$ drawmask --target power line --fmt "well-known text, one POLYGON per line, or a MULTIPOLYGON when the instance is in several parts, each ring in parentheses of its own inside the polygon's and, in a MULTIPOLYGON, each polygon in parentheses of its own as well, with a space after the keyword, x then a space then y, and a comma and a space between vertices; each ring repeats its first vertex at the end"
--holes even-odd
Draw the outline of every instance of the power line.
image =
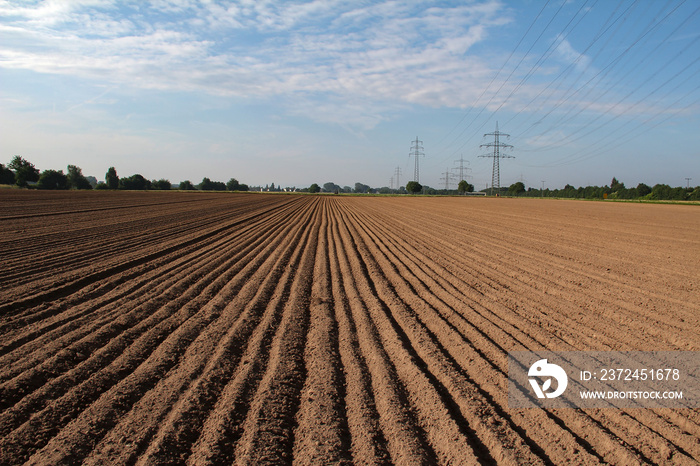
MULTIPOLYGON (((612 70, 642 39, 655 29, 680 7, 678 5, 655 24, 647 26, 646 30, 629 46, 582 86, 574 92, 562 99, 532 126, 539 124, 549 115, 587 87, 594 80, 602 74, 601 80, 605 78, 612 70)), ((551 134, 556 128, 564 125, 587 109, 594 105, 613 89, 609 87, 584 106, 580 107, 577 112, 569 116, 576 107, 571 107, 565 115, 559 118, 547 129, 530 141, 534 143, 545 134, 551 134)), ((576 132, 570 134, 559 141, 550 143, 544 147, 540 146, 537 150, 543 150, 547 147, 560 145, 577 133, 583 131, 604 114, 593 120, 589 120, 586 125, 578 128, 576 132)), ((673 56, 652 74, 655 75, 660 73, 679 56, 698 41, 697 37, 675 56, 673 56)), ((689 19, 696 15, 700 9, 699 7, 695 12, 680 25, 650 52, 648 52, 647 57, 652 54, 675 33, 685 26, 689 19)), ((638 91, 642 86, 649 83, 644 83, 637 86, 614 106, 617 106, 628 97, 638 91)), ((634 76, 635 69, 640 66, 641 62, 631 69, 619 79, 624 80, 629 76, 634 76)), ((599 86, 590 86, 587 91, 581 98, 585 99, 594 89, 599 89, 599 86)), ((676 78, 683 73, 678 73, 672 77, 676 78)), ((522 136, 523 132, 518 137, 522 136)))
MULTIPOLYGON (((558 35, 551 43, 548 48, 520 81, 511 91, 509 95, 505 98, 493 113, 494 114, 500 110, 510 99, 529 79, 555 51, 558 47, 561 41, 565 40, 568 36, 578 25, 590 10, 586 10, 586 11, 572 28, 568 32, 558 35)), ((586 7, 588 0, 579 8, 579 9, 575 15, 570 20, 562 31, 566 31, 577 16, 586 7)), ((487 119, 482 127, 489 121, 487 119)), ((579 58, 583 55, 580 53, 579 58)))
MULTIPOLYGON (((626 133, 628 137, 624 139, 617 138, 616 143, 605 143, 599 140, 599 145, 606 147, 607 152, 624 145, 638 137, 635 132, 641 128, 645 127, 659 116, 655 115, 640 123, 626 133)), ((582 153, 578 158, 564 162, 560 162, 556 164, 545 165, 539 166, 555 167, 573 164, 585 160, 598 156, 605 151, 592 147, 583 149, 567 157, 570 158, 582 153)), ((649 131, 657 127, 679 114, 700 103, 700 98, 699 98, 676 110, 644 130, 649 131)), ((679 98, 658 114, 664 114, 670 109, 682 101, 687 101, 687 97, 698 90, 699 86, 679 98)), ((618 132, 627 125, 631 123, 631 119, 616 131, 618 132)))
MULTIPOLYGON (((438 146, 440 144, 462 124, 471 111, 481 100, 491 87, 506 66, 510 61, 516 51, 530 32, 548 6, 551 0, 547 0, 544 5, 511 52, 500 68, 492 78, 488 84, 483 90, 472 106, 465 113, 459 121, 438 143, 438 146)), ((445 151, 459 139, 462 135, 471 125, 481 113, 481 111, 470 124, 466 126, 453 141, 445 147, 445 151)), ((560 7, 539 36, 535 41, 532 46, 537 42, 548 27, 564 6, 563 3, 560 7)), ((523 55, 527 57, 527 52, 523 55)), ((519 66, 520 62, 514 70, 519 66)))
MULTIPOLYGON (((587 132, 577 137, 572 139, 572 137, 589 127, 608 114, 612 112, 634 92, 640 88, 638 88, 629 93, 602 113, 583 126, 558 141, 551 143, 547 146, 541 147, 537 150, 543 151, 550 147, 558 147, 565 143, 569 144, 577 141, 609 125, 614 121, 620 118, 622 115, 617 115, 599 125, 587 132)), ((627 114, 636 107, 641 104, 649 102, 649 98, 658 92, 661 88, 681 75, 683 73, 679 73, 672 76, 646 95, 638 100, 632 105, 626 109, 627 114)), ((700 61, 700 56, 687 65, 682 71, 685 71, 700 61)), ((613 134, 618 135, 621 128, 617 128, 605 138, 613 134)), ((676 88, 683 84, 694 76, 689 75, 687 79, 678 85, 676 88)), ((562 159, 570 158, 576 155, 576 152, 562 159)), ((630 119, 623 127, 631 122, 630 119)))
MULTIPOLYGON (((673 66, 682 63, 681 54, 693 49, 697 41, 697 31, 687 30, 695 19, 698 12, 696 8, 680 8, 686 5, 698 5, 682 1, 670 0, 657 8, 636 0, 630 1, 622 0, 611 7, 606 20, 597 29, 579 55, 554 79, 549 79, 546 87, 531 98, 525 108, 536 106, 548 112, 520 134, 519 139, 538 127, 537 137, 558 136, 545 147, 560 146, 583 134, 588 135, 591 128, 613 131, 616 138, 620 134, 608 124, 616 119, 629 117, 627 106, 648 108, 645 98, 665 94, 677 83, 693 77, 696 52, 692 52, 681 72, 673 71, 673 66), (576 127, 576 131, 563 137, 556 135, 557 130, 575 122, 575 118, 588 109, 603 113, 597 118, 590 118, 576 127), (535 126, 547 121, 556 110, 565 105, 570 106, 564 118, 559 117, 543 132, 544 126, 535 126), (645 63, 651 56, 666 53, 663 66, 652 70, 645 63), (601 100, 625 83, 624 97, 616 99, 610 105, 601 100), (631 100, 646 86, 655 80, 664 81, 644 98, 631 100), (619 52, 596 72, 597 61, 605 56, 602 52, 618 48, 619 52), (605 79, 615 70, 625 72, 613 80, 605 79), (550 109, 549 103, 555 95, 561 95, 550 109), (675 73, 671 79, 659 79, 667 73, 675 73), (668 30, 660 27, 665 24, 670 24, 668 30), (684 30, 688 32, 684 37, 679 35, 684 30), (652 79, 642 79, 647 73, 652 79), (647 20, 647 15, 653 16, 653 20, 647 20), (638 72, 644 66, 645 74, 638 72), (588 80, 581 85, 583 76, 588 80), (570 72, 578 69, 576 76, 570 72)), ((576 6, 577 10, 546 51, 500 104, 500 109, 517 94, 522 94, 523 85, 545 66, 559 42, 575 29, 582 32, 587 23, 580 23, 589 9, 599 8, 599 4, 590 3, 576 6)), ((476 104, 463 116, 441 141, 453 134, 462 126, 461 132, 446 148, 452 147, 471 127, 478 128, 478 119, 489 110, 489 103, 498 101, 498 96, 523 63, 531 58, 532 45, 510 74, 485 104, 481 104, 478 114, 463 126, 467 116, 476 113, 476 104)), ((477 105, 491 89, 543 12, 541 10, 534 22, 477 100, 477 105)), ((482 123, 481 128, 495 115, 492 109, 489 118, 482 123)), ((473 136, 469 137, 458 150, 464 147, 473 136)), ((517 112, 509 121, 521 114, 524 109, 517 112)), ((676 97, 672 93, 668 93, 669 101, 676 97)), ((600 1, 604 11, 608 4, 600 1)), ((664 105, 666 97, 658 100, 664 105)), ((657 118, 666 112, 657 112, 657 118)), ((545 29, 554 23, 550 20, 545 29)))
MULTIPOLYGON (((503 109, 507 128, 530 147, 521 150, 541 153, 539 164, 528 167, 556 167, 580 162, 613 150, 668 121, 695 110, 694 104, 684 105, 697 97, 700 86, 693 84, 700 72, 699 35, 696 27, 700 4, 683 0, 665 0, 659 3, 630 0, 609 1, 589 0, 572 5, 570 1, 545 5, 512 50, 493 77, 488 77, 488 85, 480 89, 476 100, 463 115, 457 115, 458 121, 439 142, 441 157, 431 157, 430 165, 438 165, 448 159, 460 157, 459 153, 503 109), (524 105, 514 106, 515 101, 522 101, 524 105)), ((492 173, 492 190, 500 181, 500 163, 492 173)), ((485 174, 488 167, 481 163, 473 167, 485 174)), ((460 171, 453 167, 453 175, 460 171)))
MULTIPOLYGON (((501 85, 482 108, 472 121, 460 134, 460 137, 489 106, 507 83, 523 62, 530 52, 540 39, 561 11, 565 4, 563 1, 558 10, 543 29, 540 34, 521 58, 515 67, 501 85)), ((507 98, 506 97, 495 111, 491 112, 491 116, 484 121, 484 123, 476 130, 478 131, 486 125, 491 118, 506 102, 513 94, 516 90, 520 89, 526 80, 540 67, 542 62, 552 54, 555 49, 552 48, 555 43, 557 43, 557 39, 555 39, 537 61, 507 98)), ((565 27, 564 31, 568 28, 581 11, 583 11, 589 0, 586 0, 575 14, 569 21, 565 27)), ((471 136, 457 149, 460 150, 470 141, 473 136, 471 136)), ((563 32, 556 36, 560 38, 563 32)), ((563 36, 565 37, 569 34, 568 32, 563 36)))
MULTIPOLYGON (((573 69, 582 59, 587 51, 614 25, 629 12, 634 4, 631 5, 619 15, 615 20, 610 23, 612 19, 622 3, 622 1, 601 27, 598 33, 584 51, 555 78, 548 83, 533 99, 507 121, 506 125, 518 116, 534 102, 540 98, 544 92, 551 88, 551 92, 543 99, 542 99, 538 110, 543 108, 546 104, 554 95, 558 88, 554 88, 555 83, 563 82, 563 77, 568 75, 573 69)), ((586 73, 587 69, 581 72, 578 77, 569 87, 564 93, 565 96, 570 93, 578 80, 586 73)), ((571 94, 563 101, 561 100, 553 109, 557 108, 570 98, 571 94)), ((542 117, 533 126, 541 122, 547 116, 552 112, 550 111, 542 117)), ((597 74, 575 92, 578 92, 598 75, 597 74)), ((601 47, 593 60, 601 53, 604 47, 601 47)), ((518 128, 524 124, 521 123, 518 128)), ((552 55, 550 53, 547 58, 552 55)), ((611 36, 608 41, 613 37, 611 36)))

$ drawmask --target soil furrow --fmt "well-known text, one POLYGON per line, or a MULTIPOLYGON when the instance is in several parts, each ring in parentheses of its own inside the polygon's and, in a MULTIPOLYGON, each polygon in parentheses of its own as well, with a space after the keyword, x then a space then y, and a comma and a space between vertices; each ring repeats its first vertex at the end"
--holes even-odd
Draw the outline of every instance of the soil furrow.
MULTIPOLYGON (((191 454, 186 460, 188 464, 217 463, 230 463, 234 461, 236 448, 245 432, 244 424, 260 384, 268 369, 271 349, 280 343, 282 332, 282 321, 285 317, 288 324, 290 312, 285 314, 293 285, 296 272, 301 266, 303 253, 307 251, 311 230, 306 226, 307 220, 303 218, 298 222, 301 227, 302 235, 298 241, 291 242, 286 250, 292 254, 287 260, 280 263, 279 268, 284 272, 279 280, 269 280, 269 285, 276 285, 273 293, 260 295, 260 300, 252 303, 251 312, 263 312, 262 318, 251 334, 240 360, 235 358, 229 360, 224 352, 219 360, 220 370, 216 365, 218 383, 225 384, 222 391, 221 384, 213 387, 218 393, 218 399, 209 401, 213 406, 208 417, 202 426, 199 437, 191 449, 191 454)), ((153 447, 138 461, 143 464, 158 460, 153 447)), ((177 462, 185 459, 181 457, 177 462)))
POLYGON ((295 244, 300 235, 300 226, 290 225, 276 231, 274 240, 264 243, 265 250, 249 256, 244 268, 225 287, 234 290, 223 297, 224 311, 219 319, 207 328, 190 347, 178 368, 170 373, 158 386, 139 402, 93 453, 91 461, 99 463, 110 457, 116 462, 130 461, 147 447, 156 452, 155 457, 174 459, 184 457, 196 439, 209 409, 222 390, 225 379, 240 358, 242 348, 262 317, 256 310, 272 294, 274 287, 280 279, 291 254, 289 244, 295 244), (182 380, 192 380, 189 389, 182 384, 182 380), (145 443, 150 440, 154 442, 150 446, 145 443), (167 422, 162 422, 167 413, 167 422))
POLYGON ((700 268, 700 217, 695 206, 511 199, 406 196, 390 197, 184 193, 0 190, 0 416, 0 463, 5 464, 493 464, 699 464, 700 409, 513 409, 508 406, 508 352, 515 350, 638 351, 671 350, 697 351, 700 347, 700 268))
POLYGON ((377 464, 388 464, 389 454, 386 448, 387 443, 378 420, 379 416, 372 389, 371 374, 360 348, 359 337, 348 303, 349 299, 345 291, 344 278, 340 263, 340 236, 338 224, 338 206, 334 206, 331 216, 333 220, 330 222, 331 234, 329 241, 329 257, 335 320, 338 328, 338 348, 345 377, 345 405, 353 458, 356 463, 372 465, 377 464))
POLYGON ((285 304, 283 315, 277 334, 272 343, 268 365, 251 405, 243 426, 243 433, 235 449, 236 462, 240 464, 269 464, 290 463, 293 458, 294 435, 296 424, 295 415, 300 406, 301 389, 307 374, 304 358, 304 350, 308 338, 310 297, 320 226, 320 209, 317 202, 308 208, 314 208, 314 216, 308 223, 309 239, 303 246, 298 270, 292 283, 289 299, 285 304))
MULTIPOLYGON (((414 302, 411 308, 418 311, 430 307, 420 322, 441 336, 440 340, 446 341, 447 347, 454 349, 448 353, 466 373, 467 381, 459 383, 458 387, 472 386, 479 394, 472 397, 486 399, 498 416, 489 415, 493 419, 502 418, 499 424, 505 419, 511 428, 518 433, 532 450, 540 455, 545 462, 554 461, 557 465, 567 462, 580 463, 585 460, 576 454, 576 448, 562 448, 580 440, 556 429, 549 429, 544 436, 536 435, 543 425, 552 423, 538 412, 533 416, 522 416, 520 412, 512 416, 505 407, 507 398, 502 389, 506 384, 507 373, 505 368, 506 350, 482 332, 480 328, 489 328, 483 324, 479 327, 474 325, 473 317, 468 320, 463 317, 472 313, 457 312, 463 305, 460 299, 453 299, 452 294, 445 294, 444 289, 439 283, 431 280, 441 278, 436 274, 425 274, 418 263, 411 262, 412 258, 420 257, 416 250, 403 249, 407 252, 403 260, 397 259, 405 268, 402 275, 414 284, 413 292, 425 300, 424 304, 418 305, 414 302), (530 438, 525 432, 535 433, 535 439, 530 438), (560 435, 567 437, 567 441, 561 441, 560 435), (408 270, 416 271, 411 274, 408 270)), ((428 262, 425 257, 419 264, 424 267, 428 262)), ((399 251, 399 247, 392 247, 385 250, 399 251)), ((374 231, 381 231, 380 225, 375 225, 374 231)), ((411 295, 402 292, 401 296, 411 295)), ((388 232, 384 238, 390 238, 388 232)), ((377 243, 383 242, 377 237, 377 243)), ((393 268, 393 265, 382 269, 393 268)), ((416 345, 417 349, 424 345, 416 345)))
MULTIPOLYGON (((368 270, 383 271, 372 275, 373 293, 384 302, 378 305, 384 312, 381 318, 391 324, 386 326, 391 332, 386 344, 391 340, 402 342, 403 355, 397 351, 397 357, 414 361, 429 383, 436 391, 445 409, 454 420, 458 429, 471 445, 480 461, 486 463, 495 461, 522 462, 535 463, 536 459, 530 455, 529 451, 517 451, 518 438, 501 429, 498 433, 496 427, 504 424, 493 411, 489 414, 486 403, 479 405, 477 392, 469 393, 465 390, 469 384, 461 374, 461 369, 452 361, 446 360, 446 352, 436 347, 435 335, 427 333, 421 322, 411 318, 411 309, 402 301, 414 294, 411 289, 397 290, 394 286, 400 286, 399 275, 391 268, 379 250, 373 251, 375 244, 367 231, 362 231, 357 234, 362 238, 360 249, 368 270), (489 426, 485 426, 486 417, 494 422, 489 426)), ((454 445, 448 445, 443 454, 447 456, 455 450, 454 445)), ((416 380, 419 372, 414 371, 407 376, 416 380)), ((433 404, 440 405, 437 397, 433 404)), ((446 428, 441 427, 444 436, 446 428)), ((352 225, 360 225, 353 220, 352 225)), ((412 305, 419 304, 413 300, 412 305)))
POLYGON ((351 312, 347 319, 352 322, 356 328, 359 340, 359 348, 368 367, 382 434, 387 442, 386 447, 392 462, 398 464, 429 464, 436 461, 435 453, 427 444, 425 433, 418 425, 410 404, 406 390, 399 378, 379 335, 378 330, 372 322, 367 307, 360 292, 362 275, 358 275, 361 265, 353 240, 343 216, 339 216, 338 224, 339 236, 338 259, 351 312))
POLYGON ((345 416, 345 390, 346 382, 342 370, 338 347, 338 329, 333 312, 333 296, 330 271, 330 244, 332 240, 329 222, 333 220, 329 203, 325 202, 321 214, 320 232, 311 289, 310 314, 310 325, 304 357, 307 376, 301 394, 301 399, 296 422, 298 426, 294 433, 295 444, 293 451, 294 462, 298 464, 349 464, 351 459, 349 430, 345 416))
MULTIPOLYGON (((35 397, 26 399, 24 405, 13 411, 4 413, 5 420, 15 425, 35 409, 40 409, 53 398, 57 398, 72 386, 80 384, 81 389, 78 393, 85 393, 79 397, 85 403, 99 395, 103 391, 88 388, 95 384, 93 376, 83 384, 81 381, 97 371, 98 375, 104 371, 116 382, 128 374, 123 370, 136 364, 139 359, 120 362, 118 369, 109 369, 130 354, 133 347, 139 348, 136 353, 146 357, 153 347, 173 329, 179 326, 178 322, 184 322, 196 312, 196 302, 206 298, 206 294, 202 295, 204 288, 203 282, 197 280, 202 276, 208 276, 211 280, 222 279, 216 267, 225 271, 225 267, 220 265, 226 258, 222 257, 219 261, 211 262, 208 274, 185 275, 193 285, 187 292, 181 295, 182 285, 169 285, 176 290, 169 301, 167 293, 161 294, 158 299, 165 305, 159 312, 153 313, 153 307, 158 302, 152 300, 135 315, 119 319, 121 323, 112 326, 112 335, 90 335, 86 344, 90 345, 89 341, 94 341, 97 346, 109 341, 108 345, 102 348, 84 363, 80 364, 66 374, 55 379, 35 397), (139 324, 132 330, 127 330, 130 324, 139 324), (138 343, 145 340, 151 342, 144 346, 138 343), (15 420, 10 422, 7 416, 15 420), (35 406, 30 411, 28 406, 35 406), (16 418, 11 413, 21 416, 16 418), (119 333, 118 339, 113 337, 119 333), (107 369, 99 369, 108 365, 107 369), (109 363, 115 358, 115 362, 109 363)), ((51 429, 41 428, 46 432, 55 432, 59 426, 64 424, 78 413, 79 409, 72 407, 69 415, 55 410, 56 406, 66 406, 60 399, 51 403, 42 412, 41 421, 36 417, 28 428, 35 429, 38 421, 43 425, 54 424, 51 429), (55 423, 60 417, 61 423, 55 423), (52 414, 47 415, 47 408, 52 414)), ((65 357, 90 353, 92 348, 74 345, 73 352, 69 352, 65 357)), ((32 386, 41 385, 42 375, 27 372, 34 376, 28 379, 32 386)), ((23 390, 13 386, 6 393, 16 397, 26 394, 23 390)), ((107 379, 96 383, 104 390, 110 385, 107 379)), ((47 372, 43 380, 47 380, 53 372, 47 372)), ((69 392, 67 396, 75 398, 76 395, 69 392)), ((34 444, 38 444, 41 440, 33 439, 34 444)), ((200 273, 207 269, 199 269, 200 273)), ((9 443, 14 440, 6 439, 9 443)))

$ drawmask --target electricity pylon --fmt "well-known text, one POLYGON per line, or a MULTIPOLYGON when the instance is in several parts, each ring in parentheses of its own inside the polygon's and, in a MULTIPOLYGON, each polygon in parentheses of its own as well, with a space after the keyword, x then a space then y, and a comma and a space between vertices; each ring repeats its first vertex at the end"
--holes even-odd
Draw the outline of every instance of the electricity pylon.
POLYGON ((401 167, 399 166, 397 166, 395 170, 395 176, 394 174, 396 181, 396 189, 399 190, 401 186, 400 180, 401 172, 401 167))
POLYGON ((447 168, 445 173, 443 177, 439 178, 445 181, 445 189, 446 191, 450 189, 450 184, 453 178, 453 174, 451 173, 449 168, 447 168))
POLYGON ((416 140, 412 142, 411 153, 410 151, 409 157, 413 156, 415 160, 414 177, 415 182, 419 183, 419 159, 421 156, 425 157, 423 146, 422 147, 423 142, 418 140, 416 136, 416 140))
POLYGON ((494 136, 494 142, 480 145, 480 148, 485 147, 493 148, 493 154, 480 155, 479 157, 493 157, 493 165, 491 189, 491 195, 493 195, 493 189, 496 188, 497 195, 500 191, 500 171, 499 160, 502 158, 515 158, 512 156, 500 153, 501 149, 513 148, 514 146, 500 142, 500 136, 505 136, 509 138, 509 134, 499 132, 498 127, 498 122, 496 122, 496 132, 484 134, 484 137, 489 136, 494 136))
MULTIPOLYGON (((464 165, 464 162, 468 162, 466 163, 469 164, 469 162, 463 158, 463 154, 460 159, 456 160, 455 161, 455 162, 459 162, 459 167, 456 167, 452 169, 455 170, 459 170, 459 179, 458 181, 466 180, 465 175, 464 173, 471 170, 471 168, 467 166, 464 165)), ((467 177, 470 175, 466 175, 467 177)))

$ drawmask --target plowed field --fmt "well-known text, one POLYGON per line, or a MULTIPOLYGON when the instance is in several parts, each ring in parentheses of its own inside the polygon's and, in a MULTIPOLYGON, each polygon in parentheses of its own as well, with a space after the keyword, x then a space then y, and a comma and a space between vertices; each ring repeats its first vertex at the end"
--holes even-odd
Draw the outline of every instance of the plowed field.
POLYGON ((694 206, 536 200, 453 198, 382 198, 184 193, 77 192, 52 193, 3 190, 0 201, 0 464, 63 464, 461 464, 696 464, 700 454, 700 410, 576 410, 508 409, 507 352, 513 350, 700 350, 700 208, 694 206))

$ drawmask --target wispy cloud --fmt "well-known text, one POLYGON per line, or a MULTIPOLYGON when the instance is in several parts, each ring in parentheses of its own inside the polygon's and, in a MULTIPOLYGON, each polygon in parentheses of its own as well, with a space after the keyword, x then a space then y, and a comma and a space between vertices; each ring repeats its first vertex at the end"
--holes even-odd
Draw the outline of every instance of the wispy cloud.
POLYGON ((487 37, 491 29, 510 21, 499 1, 489 1, 451 7, 437 7, 427 3, 404 0, 357 6, 357 2, 334 0, 296 3, 281 1, 199 2, 188 0, 160 0, 147 3, 101 0, 51 1, 20 7, 6 1, 0 3, 0 67, 31 70, 41 73, 66 74, 113 84, 148 89, 202 91, 216 95, 240 97, 283 97, 296 114, 307 109, 309 118, 328 118, 333 115, 364 127, 373 127, 389 110, 405 104, 464 107, 474 100, 479 85, 464 85, 484 81, 490 71, 488 65, 469 55, 470 48, 487 37), (330 97, 320 110, 314 96, 330 97))
POLYGON ((589 70, 591 63, 591 58, 576 51, 567 39, 559 35, 556 39, 557 46, 556 51, 558 55, 565 63, 574 65, 576 69, 582 72, 589 70))

